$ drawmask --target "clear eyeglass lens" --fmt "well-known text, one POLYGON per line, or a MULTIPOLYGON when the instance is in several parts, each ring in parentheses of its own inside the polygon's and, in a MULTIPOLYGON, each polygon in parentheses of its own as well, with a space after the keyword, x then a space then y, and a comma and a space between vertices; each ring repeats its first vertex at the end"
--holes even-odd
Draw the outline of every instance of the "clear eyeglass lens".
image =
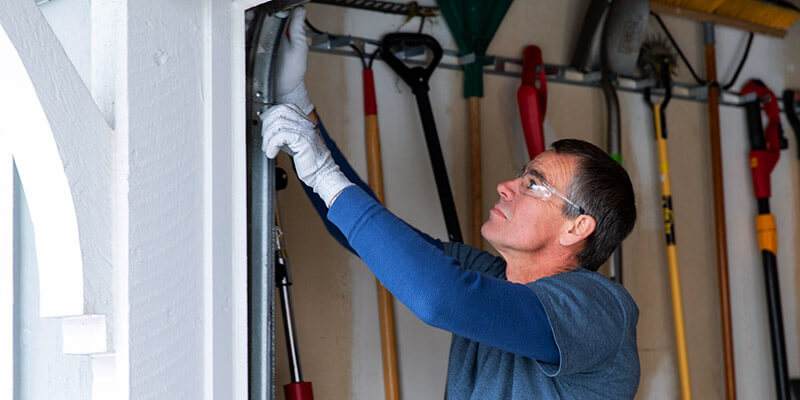
POLYGON ((529 187, 529 191, 536 197, 544 201, 548 201, 553 193, 549 189, 543 186, 537 185, 533 185, 529 187))
POLYGON ((521 178, 520 180, 521 192, 531 195, 541 200, 546 201, 550 199, 552 192, 548 187, 538 184, 532 175, 527 173, 524 167, 517 175, 517 178, 521 178))
POLYGON ((545 185, 539 185, 531 174, 527 173, 527 169, 524 165, 515 177, 515 179, 520 178, 520 192, 527 194, 544 201, 548 201, 554 193, 555 194, 569 204, 579 210, 582 214, 586 211, 561 194, 555 191, 555 189, 545 185))

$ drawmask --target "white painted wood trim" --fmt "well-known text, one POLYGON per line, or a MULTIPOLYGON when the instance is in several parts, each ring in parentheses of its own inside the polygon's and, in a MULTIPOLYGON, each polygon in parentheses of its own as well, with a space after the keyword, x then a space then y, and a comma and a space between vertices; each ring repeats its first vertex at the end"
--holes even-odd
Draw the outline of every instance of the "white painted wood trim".
POLYGON ((210 101, 206 102, 204 130, 205 227, 204 244, 206 266, 204 279, 205 295, 205 315, 208 322, 205 327, 205 399, 225 398, 246 400, 248 395, 248 381, 246 225, 246 181, 244 103, 245 94, 244 79, 244 9, 230 3, 210 1, 207 5, 204 64, 204 77, 210 101))
POLYGON ((13 371, 14 355, 14 247, 13 230, 14 232, 13 203, 14 190, 13 185, 13 168, 8 135, 0 131, 0 398, 12 399, 14 390, 14 375, 13 371))
POLYGON ((44 111, 24 65, 5 30, 0 33, 0 52, 5 58, 0 84, 4 89, 0 101, 1 118, 0 125, 3 132, 7 135, 28 200, 35 229, 40 288, 40 315, 46 317, 79 314, 83 312, 83 272, 76 217, 72 197, 60 156, 44 111))
POLYGON ((48 316, 81 314, 85 311, 105 313, 110 310, 108 283, 111 279, 110 238, 111 203, 110 198, 110 130, 100 114, 89 92, 35 3, 24 0, 0 2, 0 22, 14 47, 24 68, 14 84, 32 85, 36 93, 5 90, 16 95, 2 109, 10 112, 27 100, 38 115, 19 118, 12 112, 2 120, 5 127, 20 133, 12 136, 15 157, 22 182, 25 187, 37 236, 37 247, 48 250, 39 252, 39 265, 47 272, 41 273, 42 293, 53 287, 70 288, 57 301, 42 298, 42 314, 48 316), (67 211, 55 216, 53 202, 67 211), (50 161, 47 174, 43 174, 42 159, 50 161), (84 279, 93 283, 86 289, 84 279), (47 238, 39 236, 63 232, 47 238), (63 254, 56 253, 55 249, 63 249, 63 254), (61 196, 58 202, 53 192, 61 196), (47 182, 55 176, 56 182, 47 182))
POLYGON ((62 353, 67 354, 85 355, 89 354, 104 353, 108 351, 106 332, 106 319, 104 315, 83 315, 79 316, 61 318, 62 334, 62 353))

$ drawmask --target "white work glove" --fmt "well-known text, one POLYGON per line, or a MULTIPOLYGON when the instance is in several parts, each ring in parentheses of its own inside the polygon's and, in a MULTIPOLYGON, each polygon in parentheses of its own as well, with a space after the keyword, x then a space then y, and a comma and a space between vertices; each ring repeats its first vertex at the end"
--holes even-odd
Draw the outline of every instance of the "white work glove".
POLYGON ((262 149, 268 158, 275 158, 281 149, 293 157, 298 178, 319 195, 328 207, 339 193, 348 186, 353 185, 341 171, 324 142, 316 126, 299 107, 293 104, 281 104, 270 108, 263 116, 262 149))
POLYGON ((275 87, 276 103, 282 103, 295 104, 303 111, 304 115, 310 114, 314 107, 310 99, 304 83, 304 77, 307 68, 308 48, 304 26, 306 11, 304 7, 297 7, 292 10, 288 28, 288 38, 285 34, 281 35, 281 41, 279 46, 276 69, 275 87))

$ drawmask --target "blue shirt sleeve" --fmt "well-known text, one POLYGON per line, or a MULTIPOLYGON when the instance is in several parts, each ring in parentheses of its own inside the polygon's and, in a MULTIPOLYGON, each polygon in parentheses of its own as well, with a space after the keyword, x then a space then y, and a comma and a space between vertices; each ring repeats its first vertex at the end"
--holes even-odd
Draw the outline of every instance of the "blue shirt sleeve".
POLYGON ((359 188, 353 185, 345 189, 331 205, 328 217, 346 237, 352 247, 387 289, 416 315, 428 324, 484 344, 549 363, 558 363, 559 357, 550 325, 543 307, 536 294, 527 286, 492 277, 474 270, 463 269, 454 258, 446 256, 441 249, 426 240, 359 188))
MULTIPOLYGON (((344 156, 336 144, 331 138, 324 126, 320 117, 319 122, 319 129, 324 142, 331 153, 334 160, 341 170, 349 180, 360 188, 369 196, 377 201, 377 197, 368 185, 363 181, 344 156)), ((357 253, 352 249, 347 240, 340 230, 327 218, 328 208, 320 197, 314 193, 312 188, 300 181, 302 188, 326 227, 331 236, 345 248, 355 254, 357 253)), ((426 240, 440 248, 441 248, 441 242, 420 231, 416 231, 426 240)), ((292 165, 294 169, 294 161, 292 165)))

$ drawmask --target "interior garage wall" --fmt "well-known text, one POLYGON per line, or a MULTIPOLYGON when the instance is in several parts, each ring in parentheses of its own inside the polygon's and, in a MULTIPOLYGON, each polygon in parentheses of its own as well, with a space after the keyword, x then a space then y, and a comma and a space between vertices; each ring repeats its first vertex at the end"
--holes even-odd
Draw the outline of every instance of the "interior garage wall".
MULTIPOLYGON (((304 378, 314 384, 316 394, 328 398, 374 399, 383 397, 382 373, 374 277, 360 260, 343 250, 327 233, 294 179, 287 157, 278 160, 292 175, 288 189, 280 194, 294 283, 293 292, 304 378)), ((673 99, 667 110, 671 175, 693 394, 699 399, 724 398, 723 368, 706 104, 673 99)), ((674 332, 664 242, 657 163, 651 113, 640 94, 619 93, 623 125, 623 162, 635 186, 639 216, 635 230, 624 244, 625 285, 640 307, 638 339, 642 371, 638 399, 679 398, 674 332)), ((740 398, 774 398, 763 279, 754 231, 755 206, 749 172, 744 112, 742 108, 721 107, 731 294, 738 394, 740 398)), ((374 64, 388 208, 414 226, 437 237, 446 237, 415 102, 409 90, 381 61, 374 64)), ((357 59, 311 53, 307 78, 308 89, 330 134, 359 173, 366 177, 360 63, 357 59)), ((541 46, 546 63, 568 64, 573 50, 587 2, 580 0, 558 1, 514 1, 489 49, 489 53, 517 58, 526 44, 541 46)), ((800 274, 795 271, 800 255, 795 249, 800 239, 795 210, 799 200, 796 142, 788 129, 789 144, 773 174, 773 209, 779 224, 779 264, 790 375, 800 377, 797 296, 800 274)), ((482 102, 484 207, 487 212, 497 197, 494 185, 512 176, 523 161, 520 149, 524 148, 515 95, 519 79, 486 75, 482 102)), ((450 334, 427 326, 396 301, 396 320, 402 398, 441 398, 444 390, 450 334)), ((462 97, 462 73, 439 69, 432 77, 430 94, 463 232, 468 232, 468 189, 467 106, 462 97)), ((549 83, 546 142, 571 136, 605 146, 605 105, 599 89, 549 83)), ((734 90, 750 77, 759 77, 775 90, 800 86, 800 27, 795 25, 784 40, 756 34, 749 59, 734 90)), ((417 31, 419 20, 403 25, 404 17, 309 4, 309 18, 320 30, 376 38, 393 30, 417 31)), ((697 22, 663 17, 695 69, 704 71, 702 28, 697 22)), ((730 78, 747 36, 745 32, 717 26, 717 64, 722 82, 730 78)), ((442 19, 426 21, 424 32, 435 36, 446 49, 456 48, 442 19)), ((282 333, 278 330, 278 383, 289 382, 282 333)), ((679 63, 677 81, 692 81, 684 65, 679 63)))

